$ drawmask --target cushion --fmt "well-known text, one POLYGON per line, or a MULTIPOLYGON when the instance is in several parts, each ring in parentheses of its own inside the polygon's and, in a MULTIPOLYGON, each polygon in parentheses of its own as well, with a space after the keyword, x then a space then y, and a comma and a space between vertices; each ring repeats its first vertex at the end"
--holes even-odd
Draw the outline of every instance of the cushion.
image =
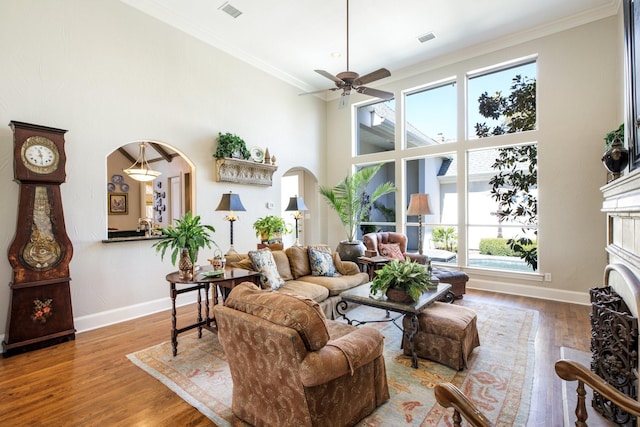
POLYGON ((386 244, 380 243, 378 248, 380 255, 388 258, 392 258, 397 259, 401 261, 405 261, 405 257, 401 251, 399 245, 396 243, 388 243, 386 244))
POLYGON ((293 276, 290 267, 288 258, 286 254, 283 250, 271 250, 280 276, 284 281, 292 280, 293 276))
POLYGON ((313 276, 330 276, 328 277, 340 276, 340 273, 337 272, 333 259, 332 254, 325 251, 309 247, 309 260, 310 264, 311 272, 313 276))
POLYGON ((269 287, 273 290, 276 290, 284 284, 284 280, 280 276, 272 253, 270 249, 266 248, 255 251, 250 251, 248 254, 253 263, 255 271, 260 272, 263 285, 269 287))
POLYGON ((292 246, 284 250, 289 260, 291 272, 294 279, 297 279, 304 276, 311 275, 307 248, 305 247, 292 246))
POLYGON ((237 261, 227 262, 227 266, 228 265, 232 267, 244 269, 249 270, 253 270, 254 266, 252 261, 249 257, 245 257, 240 260, 237 261))
POLYGON ((297 331, 308 350, 316 351, 325 346, 329 339, 329 334, 325 316, 318 303, 308 298, 261 290, 251 282, 244 282, 234 287, 225 301, 225 306, 259 317, 275 324, 291 328, 297 331))

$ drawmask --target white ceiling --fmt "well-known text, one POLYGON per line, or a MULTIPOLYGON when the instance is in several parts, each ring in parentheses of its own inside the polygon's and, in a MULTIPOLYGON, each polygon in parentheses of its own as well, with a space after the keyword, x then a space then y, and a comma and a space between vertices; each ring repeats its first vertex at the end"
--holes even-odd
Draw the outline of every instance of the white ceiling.
MULTIPOLYGON (((349 9, 350 69, 363 75, 382 67, 389 69, 392 75, 383 82, 416 72, 416 65, 456 52, 478 55, 489 43, 493 49, 616 14, 621 0, 350 0, 349 9), (417 37, 433 31, 437 37, 423 44, 417 42, 417 37)), ((334 87, 333 83, 312 70, 323 69, 334 75, 346 69, 346 0, 155 0, 120 0, 125 3, 267 72, 299 88, 301 92, 334 87), (220 9, 227 3, 243 13, 237 18, 233 18, 220 9), (334 52, 340 53, 342 57, 331 57, 334 52)), ((367 85, 375 88, 378 82, 367 85)))

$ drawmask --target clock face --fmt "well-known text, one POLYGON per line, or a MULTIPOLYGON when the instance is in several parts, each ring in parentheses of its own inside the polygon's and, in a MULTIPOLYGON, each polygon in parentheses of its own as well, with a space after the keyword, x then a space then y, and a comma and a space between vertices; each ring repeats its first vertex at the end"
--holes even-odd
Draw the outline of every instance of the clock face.
POLYGON ((56 170, 59 162, 59 155, 58 150, 55 144, 47 138, 39 136, 31 136, 24 143, 21 150, 23 163, 27 169, 39 174, 47 174, 56 170))

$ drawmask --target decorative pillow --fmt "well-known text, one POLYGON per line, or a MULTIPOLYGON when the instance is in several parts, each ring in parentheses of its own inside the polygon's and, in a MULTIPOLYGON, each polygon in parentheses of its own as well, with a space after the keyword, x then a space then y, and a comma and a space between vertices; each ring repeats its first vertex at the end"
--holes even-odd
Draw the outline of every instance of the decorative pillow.
POLYGON ((300 277, 310 275, 311 273, 309 262, 308 252, 306 247, 291 246, 285 250, 285 252, 288 258, 293 279, 297 279, 300 277))
POLYGON ((270 249, 266 248, 255 251, 250 251, 248 254, 253 263, 255 271, 260 272, 263 285, 269 287, 273 290, 277 290, 284 284, 284 280, 280 276, 272 253, 270 249))
POLYGON ((388 258, 392 258, 397 259, 401 261, 405 261, 405 257, 401 251, 399 245, 396 243, 390 243, 386 244, 380 243, 378 248, 380 255, 388 258))
POLYGON ((328 276, 332 277, 336 276, 340 276, 334 264, 332 253, 310 247, 308 248, 309 258, 312 276, 328 276))

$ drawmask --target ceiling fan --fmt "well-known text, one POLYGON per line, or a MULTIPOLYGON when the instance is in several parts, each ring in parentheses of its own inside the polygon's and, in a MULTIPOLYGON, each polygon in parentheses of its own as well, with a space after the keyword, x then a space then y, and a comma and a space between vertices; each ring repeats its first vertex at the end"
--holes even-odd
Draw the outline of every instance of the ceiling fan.
POLYGON ((340 72, 335 76, 324 70, 313 70, 317 73, 333 81, 336 87, 312 92, 304 93, 300 95, 319 93, 328 90, 334 91, 338 90, 342 90, 339 106, 339 108, 344 108, 348 103, 351 90, 367 95, 387 100, 394 98, 394 93, 363 86, 364 85, 392 75, 386 68, 382 68, 362 76, 355 72, 349 70, 349 0, 346 0, 347 9, 346 18, 347 16, 346 47, 346 65, 347 71, 340 72))

